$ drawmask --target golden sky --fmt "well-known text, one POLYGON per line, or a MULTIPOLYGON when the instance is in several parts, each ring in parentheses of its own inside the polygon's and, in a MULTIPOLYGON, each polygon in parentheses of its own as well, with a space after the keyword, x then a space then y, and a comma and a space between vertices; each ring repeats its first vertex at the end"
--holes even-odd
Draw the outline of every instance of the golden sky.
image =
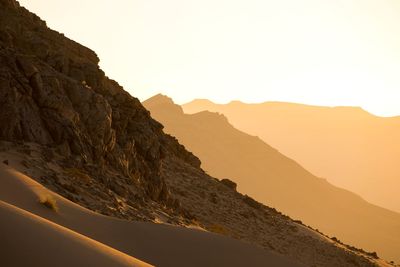
POLYGON ((322 105, 349 105, 360 106, 375 114, 387 116, 400 114, 400 0, 394 0, 182 0, 24 0, 20 0, 21 4, 47 21, 48 25, 96 51, 101 59, 101 66, 110 77, 116 80, 135 96, 143 100, 157 93, 167 94, 180 104, 196 98, 207 98, 221 103, 236 99, 246 102, 260 102, 273 100, 322 105))

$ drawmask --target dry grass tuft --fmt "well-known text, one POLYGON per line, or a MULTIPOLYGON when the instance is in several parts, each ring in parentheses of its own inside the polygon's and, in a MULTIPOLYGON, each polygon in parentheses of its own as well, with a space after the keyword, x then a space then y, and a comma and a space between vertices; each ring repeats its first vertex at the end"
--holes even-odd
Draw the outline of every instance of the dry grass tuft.
POLYGON ((40 197, 39 202, 48 208, 56 212, 58 211, 58 208, 57 203, 54 197, 50 195, 45 195, 40 197))

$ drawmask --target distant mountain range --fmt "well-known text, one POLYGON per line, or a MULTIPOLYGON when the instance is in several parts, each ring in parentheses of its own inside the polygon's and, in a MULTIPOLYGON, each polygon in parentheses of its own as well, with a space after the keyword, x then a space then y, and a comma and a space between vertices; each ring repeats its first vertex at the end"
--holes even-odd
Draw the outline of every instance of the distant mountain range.
MULTIPOLYGON (((316 177, 293 160, 285 156, 256 136, 252 136, 236 129, 228 121, 224 115, 207 111, 191 114, 184 114, 183 109, 166 96, 158 95, 143 102, 144 106, 150 111, 152 116, 163 124, 166 132, 177 137, 182 144, 201 159, 203 168, 211 175, 220 178, 228 177, 238 184, 238 190, 243 193, 248 194, 267 205, 272 206, 330 235, 349 243, 378 253, 388 259, 400 260, 400 214, 370 204, 355 194, 335 186, 323 179, 316 177)), ((254 124, 264 124, 255 117, 247 119, 254 124)), ((292 135, 297 135, 295 130, 292 135)))
MULTIPOLYGON (((176 138, 165 133, 161 124, 155 120, 139 101, 128 93, 116 82, 108 78, 99 66, 99 58, 93 51, 49 28, 39 17, 22 7, 14 0, 0 0, 0 265, 7 267, 97 266, 101 267, 144 266, 154 265, 168 267, 239 266, 270 266, 283 267, 292 266, 356 267, 393 266, 373 253, 351 247, 311 229, 276 210, 238 192, 234 182, 215 178, 207 174, 200 166, 200 160, 180 144, 176 138)), ((237 153, 236 158, 245 156, 237 153)), ((199 130, 207 126, 199 125, 199 130)))
POLYGON ((219 112, 225 115, 232 124, 238 129, 261 138, 284 154, 297 161, 308 170, 320 177, 324 177, 333 184, 357 193, 368 201, 375 204, 395 211, 400 212, 400 117, 377 117, 358 107, 324 107, 278 102, 268 102, 257 104, 246 104, 238 101, 234 101, 226 105, 215 104, 207 100, 196 100, 182 106, 186 113, 194 113, 205 110, 219 112))

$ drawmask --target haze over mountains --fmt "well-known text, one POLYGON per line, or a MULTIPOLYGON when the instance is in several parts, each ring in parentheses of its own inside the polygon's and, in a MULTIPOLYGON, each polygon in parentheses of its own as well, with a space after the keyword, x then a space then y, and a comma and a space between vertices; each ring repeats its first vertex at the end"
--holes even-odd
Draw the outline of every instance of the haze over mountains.
POLYGON ((0 0, 0 229, 0 263, 11 267, 96 266, 190 266, 326 266, 330 267, 357 266, 393 266, 372 253, 348 246, 328 237, 253 199, 236 191, 234 183, 209 176, 200 166, 200 160, 173 137, 164 133, 162 125, 153 118, 137 99, 130 95, 116 82, 107 77, 99 67, 99 58, 93 51, 48 28, 45 22, 13 0, 0 0))
POLYGON ((377 117, 357 107, 324 107, 278 102, 267 102, 259 104, 247 104, 236 101, 226 104, 215 104, 207 100, 196 100, 182 106, 186 113, 193 113, 205 110, 219 112, 225 115, 235 127, 250 134, 258 136, 284 154, 297 161, 308 170, 319 177, 323 177, 334 184, 357 193, 370 202, 395 211, 400 211, 400 195, 398 190, 400 186, 400 117, 377 117))
POLYGON ((161 122, 165 127, 166 132, 177 137, 180 142, 189 150, 198 155, 202 162, 202 167, 211 175, 220 178, 228 177, 238 183, 238 190, 243 193, 248 194, 267 205, 272 206, 294 218, 299 219, 331 236, 335 236, 344 241, 353 245, 374 251, 388 259, 400 260, 400 214, 370 204, 355 194, 334 186, 325 180, 313 175, 293 160, 285 156, 259 138, 249 135, 234 128, 223 115, 207 111, 191 114, 184 114, 183 109, 166 96, 158 95, 143 102, 144 106, 150 110, 152 116, 161 122))

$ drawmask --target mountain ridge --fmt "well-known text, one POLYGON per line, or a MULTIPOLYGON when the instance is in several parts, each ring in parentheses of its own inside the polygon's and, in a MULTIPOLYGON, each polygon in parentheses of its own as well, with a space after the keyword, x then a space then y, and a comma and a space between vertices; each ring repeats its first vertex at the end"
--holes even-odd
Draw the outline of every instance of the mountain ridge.
POLYGON ((397 228, 400 223, 400 214, 368 203, 364 199, 348 190, 343 189, 333 185, 323 178, 317 177, 294 160, 284 155, 258 137, 249 135, 236 129, 226 120, 220 120, 220 113, 203 112, 189 114, 179 113, 169 113, 170 108, 153 105, 151 100, 143 102, 144 106, 150 110, 151 114, 163 124, 166 132, 173 135, 191 151, 198 155, 202 162, 202 167, 214 177, 223 178, 228 177, 236 183, 240 192, 253 196, 256 200, 273 207, 322 231, 354 245, 376 251, 388 258, 397 259, 397 252, 400 247, 400 239, 396 240, 396 236, 400 235, 397 228), (377 224, 383 225, 380 229, 375 229, 377 224))
POLYGON ((235 127, 252 135, 258 136, 318 176, 327 178, 333 184, 357 193, 370 202, 394 211, 400 211, 400 199, 396 191, 400 174, 398 167, 400 154, 400 142, 398 138, 400 134, 400 117, 378 117, 356 109, 320 107, 281 103, 268 103, 262 104, 243 104, 239 106, 211 104, 205 105, 183 105, 185 112, 191 113, 203 110, 208 110, 223 113, 235 127))
POLYGON ((358 111, 361 113, 366 113, 369 115, 380 118, 400 118, 400 115, 384 116, 378 115, 371 112, 359 106, 349 106, 343 105, 328 106, 311 104, 307 104, 298 102, 278 101, 273 101, 255 102, 257 103, 250 102, 246 102, 239 100, 232 100, 226 103, 215 102, 211 100, 204 98, 200 98, 198 99, 194 99, 188 102, 181 104, 182 107, 186 107, 188 113, 194 112, 190 110, 190 106, 197 105, 201 106, 218 105, 251 105, 255 106, 270 105, 282 105, 300 106, 308 108, 332 109, 336 109, 349 110, 358 111))
POLYGON ((224 183, 206 174, 200 167, 200 160, 185 148, 173 137, 164 133, 162 125, 151 117, 149 112, 139 102, 114 81, 108 78, 98 65, 98 57, 90 50, 68 39, 63 35, 49 29, 44 22, 12 0, 0 0, 0 125, 0 154, 1 162, 41 183, 51 190, 76 203, 97 213, 126 220, 144 221, 187 227, 195 227, 235 238, 281 255, 288 259, 308 265, 329 266, 385 266, 384 262, 374 255, 346 247, 341 244, 295 222, 288 217, 239 193, 224 183))

